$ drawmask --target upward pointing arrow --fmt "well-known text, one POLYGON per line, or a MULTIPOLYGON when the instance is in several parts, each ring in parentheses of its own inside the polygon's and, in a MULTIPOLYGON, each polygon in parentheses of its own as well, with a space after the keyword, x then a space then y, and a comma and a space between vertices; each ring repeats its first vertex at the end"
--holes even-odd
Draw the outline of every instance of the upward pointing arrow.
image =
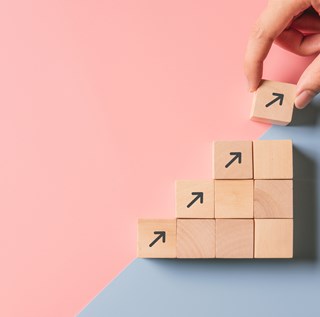
POLYGON ((190 208, 198 199, 200 200, 200 204, 203 204, 203 199, 204 193, 202 192, 192 192, 192 195, 196 196, 187 206, 187 208, 190 208))
POLYGON ((241 164, 242 160, 242 153, 240 152, 230 152, 230 156, 231 155, 235 156, 225 165, 225 168, 227 168, 234 162, 238 159, 238 163, 241 164))
POLYGON ((275 98, 271 101, 265 105, 265 107, 269 107, 273 104, 279 100, 279 105, 282 106, 284 98, 284 94, 278 93, 272 93, 273 96, 276 96, 276 98, 275 98))
POLYGON ((166 239, 166 232, 164 231, 154 231, 154 234, 157 235, 158 235, 149 245, 149 247, 151 247, 158 242, 158 239, 159 241, 162 237, 162 242, 165 243, 166 239))

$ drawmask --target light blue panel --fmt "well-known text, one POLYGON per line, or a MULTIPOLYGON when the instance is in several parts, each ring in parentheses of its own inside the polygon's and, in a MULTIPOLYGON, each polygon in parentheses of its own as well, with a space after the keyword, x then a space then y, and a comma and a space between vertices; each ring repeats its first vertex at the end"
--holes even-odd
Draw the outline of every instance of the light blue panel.
POLYGON ((320 109, 314 104, 305 110, 295 112, 293 123, 290 127, 273 127, 264 135, 262 139, 293 139, 295 147, 294 160, 294 174, 295 238, 295 260, 164 260, 138 259, 134 261, 80 313, 80 317, 125 316, 155 317, 172 316, 217 316, 221 317, 276 316, 320 316, 320 263, 318 258, 320 245, 318 231, 320 226, 319 215, 320 197, 319 193, 320 135, 320 109))

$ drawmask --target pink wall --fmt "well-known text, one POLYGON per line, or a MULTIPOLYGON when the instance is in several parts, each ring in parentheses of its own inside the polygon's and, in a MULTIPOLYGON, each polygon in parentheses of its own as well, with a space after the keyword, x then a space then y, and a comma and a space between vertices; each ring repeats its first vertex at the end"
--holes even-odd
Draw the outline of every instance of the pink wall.
MULTIPOLYGON (((211 177, 210 160, 210 144, 213 139, 255 139, 269 127, 247 121, 251 100, 242 71, 242 59, 249 28, 265 1, 168 1, 130 0, 124 1, 39 1, 2 1, 0 13, 1 33, 0 68, 0 149, 0 209, 1 213, 0 230, 1 267, 0 274, 0 316, 73 316, 135 257, 136 222, 138 217, 174 217, 174 180, 180 178, 207 178, 211 177)), ((304 66, 301 59, 274 49, 268 63, 265 76, 274 79, 295 81, 304 66), (299 63, 299 67, 292 72, 292 65, 299 63)))

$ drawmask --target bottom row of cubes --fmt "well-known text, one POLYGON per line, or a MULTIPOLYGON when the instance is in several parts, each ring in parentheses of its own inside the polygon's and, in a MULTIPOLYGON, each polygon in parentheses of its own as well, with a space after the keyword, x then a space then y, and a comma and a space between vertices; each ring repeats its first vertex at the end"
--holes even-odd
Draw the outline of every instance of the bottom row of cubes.
POLYGON ((170 219, 166 220, 148 219, 140 219, 138 223, 138 256, 144 258, 293 258, 293 219, 170 219))

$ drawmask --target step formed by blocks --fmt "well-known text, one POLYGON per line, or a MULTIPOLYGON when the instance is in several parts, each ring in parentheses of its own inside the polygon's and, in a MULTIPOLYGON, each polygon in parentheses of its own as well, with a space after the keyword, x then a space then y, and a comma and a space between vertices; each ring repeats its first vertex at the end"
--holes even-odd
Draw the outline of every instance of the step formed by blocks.
POLYGON ((216 258, 253 258, 254 236, 254 228, 253 219, 216 219, 216 258))
POLYGON ((263 80, 254 95, 250 118, 255 121, 257 121, 279 125, 288 125, 292 120, 296 90, 296 85, 266 80, 263 80))
POLYGON ((211 219, 177 219, 177 258, 215 258, 215 220, 211 219))
POLYGON ((213 141, 213 147, 212 160, 213 164, 212 168, 213 172, 213 179, 253 179, 252 152, 252 141, 213 141))
POLYGON ((254 218, 293 218, 293 180, 254 180, 254 218))
POLYGON ((176 218, 214 218, 214 182, 211 178, 211 180, 180 180, 176 181, 176 218))
POLYGON ((138 219, 138 248, 137 252, 139 257, 148 258, 176 258, 176 219, 138 219))
POLYGON ((176 219, 141 219, 138 223, 138 256, 148 258, 231 258, 293 258, 293 152, 291 140, 259 140, 257 141, 242 141, 214 142, 213 157, 214 178, 209 180, 176 180, 176 219))
POLYGON ((253 142, 254 171, 254 179, 293 179, 293 157, 292 140, 258 140, 253 142))
POLYGON ((255 250, 254 252, 255 258, 293 258, 293 219, 255 219, 255 250))
POLYGON ((215 218, 253 218, 253 180, 215 180, 215 218))

